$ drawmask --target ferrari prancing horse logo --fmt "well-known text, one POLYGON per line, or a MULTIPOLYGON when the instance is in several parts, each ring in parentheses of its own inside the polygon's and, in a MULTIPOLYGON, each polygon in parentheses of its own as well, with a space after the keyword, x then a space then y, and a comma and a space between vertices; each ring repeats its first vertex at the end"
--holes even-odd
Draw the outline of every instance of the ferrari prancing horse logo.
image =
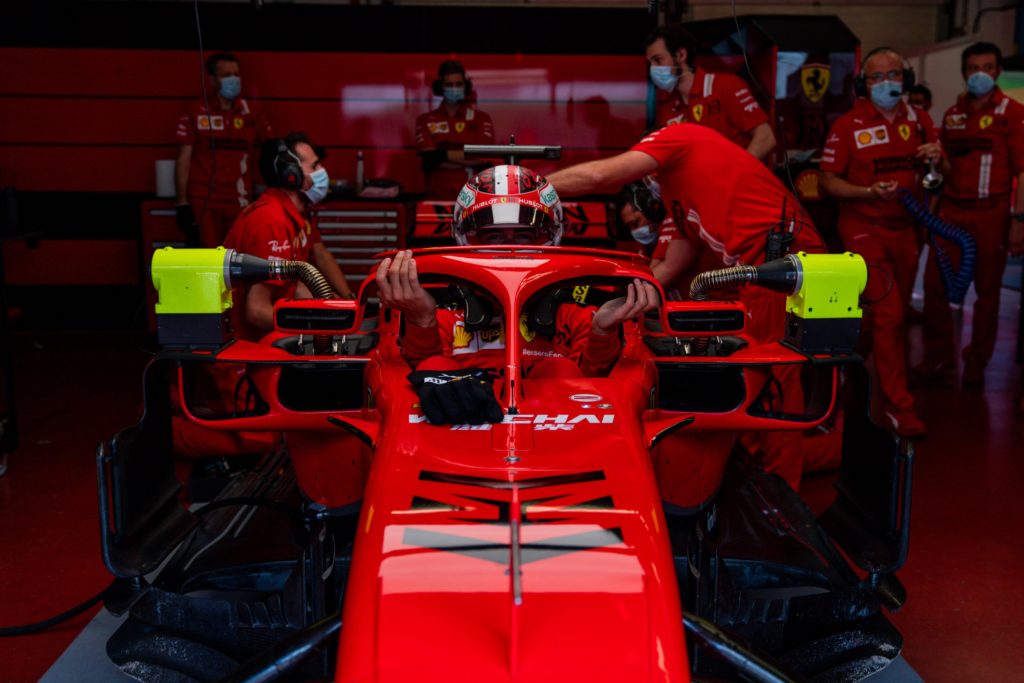
POLYGON ((911 133, 911 127, 906 124, 900 124, 898 127, 898 131, 902 139, 905 141, 909 140, 911 133))
POLYGON ((702 118, 703 114, 703 104, 697 104, 692 107, 692 111, 693 115, 695 121, 699 122, 702 118))
POLYGON ((979 122, 979 126, 981 130, 985 130, 992 124, 993 120, 992 116, 988 115, 985 115, 980 118, 979 122))
POLYGON ((459 121, 455 123, 455 131, 458 133, 462 133, 465 128, 465 122, 461 121, 459 121))
POLYGON ((808 100, 812 103, 817 103, 821 101, 827 92, 830 82, 830 68, 827 64, 807 64, 800 70, 800 78, 803 91, 808 100))

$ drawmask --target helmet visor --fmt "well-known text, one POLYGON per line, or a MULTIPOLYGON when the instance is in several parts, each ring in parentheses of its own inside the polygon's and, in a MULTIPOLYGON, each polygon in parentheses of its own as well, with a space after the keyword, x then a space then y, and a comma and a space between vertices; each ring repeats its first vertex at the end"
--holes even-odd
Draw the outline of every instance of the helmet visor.
POLYGON ((540 209, 522 204, 509 204, 483 207, 462 219, 459 230, 468 244, 487 244, 534 245, 557 244, 561 232, 560 227, 552 216, 540 209))

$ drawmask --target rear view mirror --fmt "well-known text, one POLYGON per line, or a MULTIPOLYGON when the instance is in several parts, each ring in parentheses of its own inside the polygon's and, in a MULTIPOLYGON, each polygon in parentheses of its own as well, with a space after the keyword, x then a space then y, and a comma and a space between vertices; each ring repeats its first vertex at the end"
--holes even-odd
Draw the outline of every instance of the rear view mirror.
POLYGON ((280 332, 299 334, 313 334, 344 335, 356 333, 361 327, 362 309, 357 301, 328 299, 322 300, 303 299, 305 300, 280 300, 275 304, 274 313, 275 329, 280 332))
POLYGON ((666 333, 689 336, 739 334, 744 330, 746 308, 738 302, 718 301, 687 301, 685 302, 667 302, 662 305, 662 328, 666 333))

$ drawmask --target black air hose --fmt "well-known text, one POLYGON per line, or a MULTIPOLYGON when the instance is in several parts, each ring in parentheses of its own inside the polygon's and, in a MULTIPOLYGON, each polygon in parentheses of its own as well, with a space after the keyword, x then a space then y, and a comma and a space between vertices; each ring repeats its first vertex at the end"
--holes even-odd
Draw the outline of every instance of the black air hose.
POLYGON ((964 229, 951 225, 929 211, 915 199, 910 191, 903 189, 899 192, 898 200, 920 225, 928 230, 932 236, 931 245, 934 250, 941 280, 946 291, 947 297, 951 303, 962 304, 967 291, 972 281, 977 259, 977 245, 973 237, 964 229), (959 247, 961 256, 959 271, 954 269, 948 254, 934 239, 935 235, 950 241, 959 247))

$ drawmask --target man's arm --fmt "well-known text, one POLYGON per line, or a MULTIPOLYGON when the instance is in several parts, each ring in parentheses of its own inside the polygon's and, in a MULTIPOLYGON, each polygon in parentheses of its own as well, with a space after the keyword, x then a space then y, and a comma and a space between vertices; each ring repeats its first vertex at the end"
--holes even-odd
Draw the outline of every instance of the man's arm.
POLYGON ((648 282, 635 279, 627 288, 627 295, 605 303, 596 312, 591 308, 584 309, 562 306, 571 310, 593 315, 590 325, 579 324, 586 321, 587 314, 581 317, 576 313, 577 322, 571 342, 570 355, 577 363, 585 376, 603 376, 607 374, 620 354, 621 346, 618 332, 626 321, 640 316, 659 305, 659 297, 654 286, 648 282), (588 328, 588 333, 582 333, 588 328))
POLYGON ((181 205, 188 203, 187 190, 191 160, 193 152, 193 145, 189 144, 182 144, 179 148, 175 169, 176 191, 177 195, 176 204, 181 205))
POLYGON ((655 277, 663 287, 668 288, 683 273, 691 269, 698 260, 700 253, 700 246, 694 243, 687 237, 683 236, 672 240, 668 245, 664 258, 656 262, 652 262, 651 268, 655 277))
POLYGON ((761 123, 750 131, 751 140, 747 147, 747 151, 759 160, 764 161, 775 147, 778 143, 769 123, 761 123))
MULTIPOLYGON (((1009 132, 1008 138, 1011 167, 1017 176, 1017 184, 1014 196, 1014 213, 1024 212, 1024 108, 1011 99, 1011 106, 1007 117, 1007 121, 1009 132)), ((1007 238, 1007 246, 1009 254, 1015 256, 1024 254, 1024 222, 1011 220, 1007 238)))
POLYGON ((646 153, 631 150, 613 157, 579 164, 552 173, 546 177, 560 195, 572 196, 611 189, 640 178, 653 172, 658 168, 658 162, 646 153))
MULTIPOLYGON (((1008 250, 1011 256, 1016 256, 1024 254, 1024 221, 1012 220, 1010 225, 1008 239, 1008 250)), ((1014 209, 1014 213, 1024 213, 1024 173, 1020 173, 1017 178, 1017 183, 1015 192, 1014 209)))
POLYGON ((273 305, 272 288, 264 283, 254 283, 248 289, 245 302, 245 318, 248 323, 259 330, 268 331, 273 330, 273 305))
POLYGON ((333 255, 326 248, 322 242, 314 242, 312 251, 313 263, 322 274, 334 290, 342 298, 351 299, 355 297, 345 278, 344 274, 333 255))
POLYGON ((393 259, 385 258, 377 268, 376 278, 381 305, 400 311, 405 321, 405 334, 402 340, 403 353, 413 367, 423 359, 444 353, 444 346, 438 321, 438 312, 433 298, 419 283, 416 265, 410 251, 399 251, 393 259))

